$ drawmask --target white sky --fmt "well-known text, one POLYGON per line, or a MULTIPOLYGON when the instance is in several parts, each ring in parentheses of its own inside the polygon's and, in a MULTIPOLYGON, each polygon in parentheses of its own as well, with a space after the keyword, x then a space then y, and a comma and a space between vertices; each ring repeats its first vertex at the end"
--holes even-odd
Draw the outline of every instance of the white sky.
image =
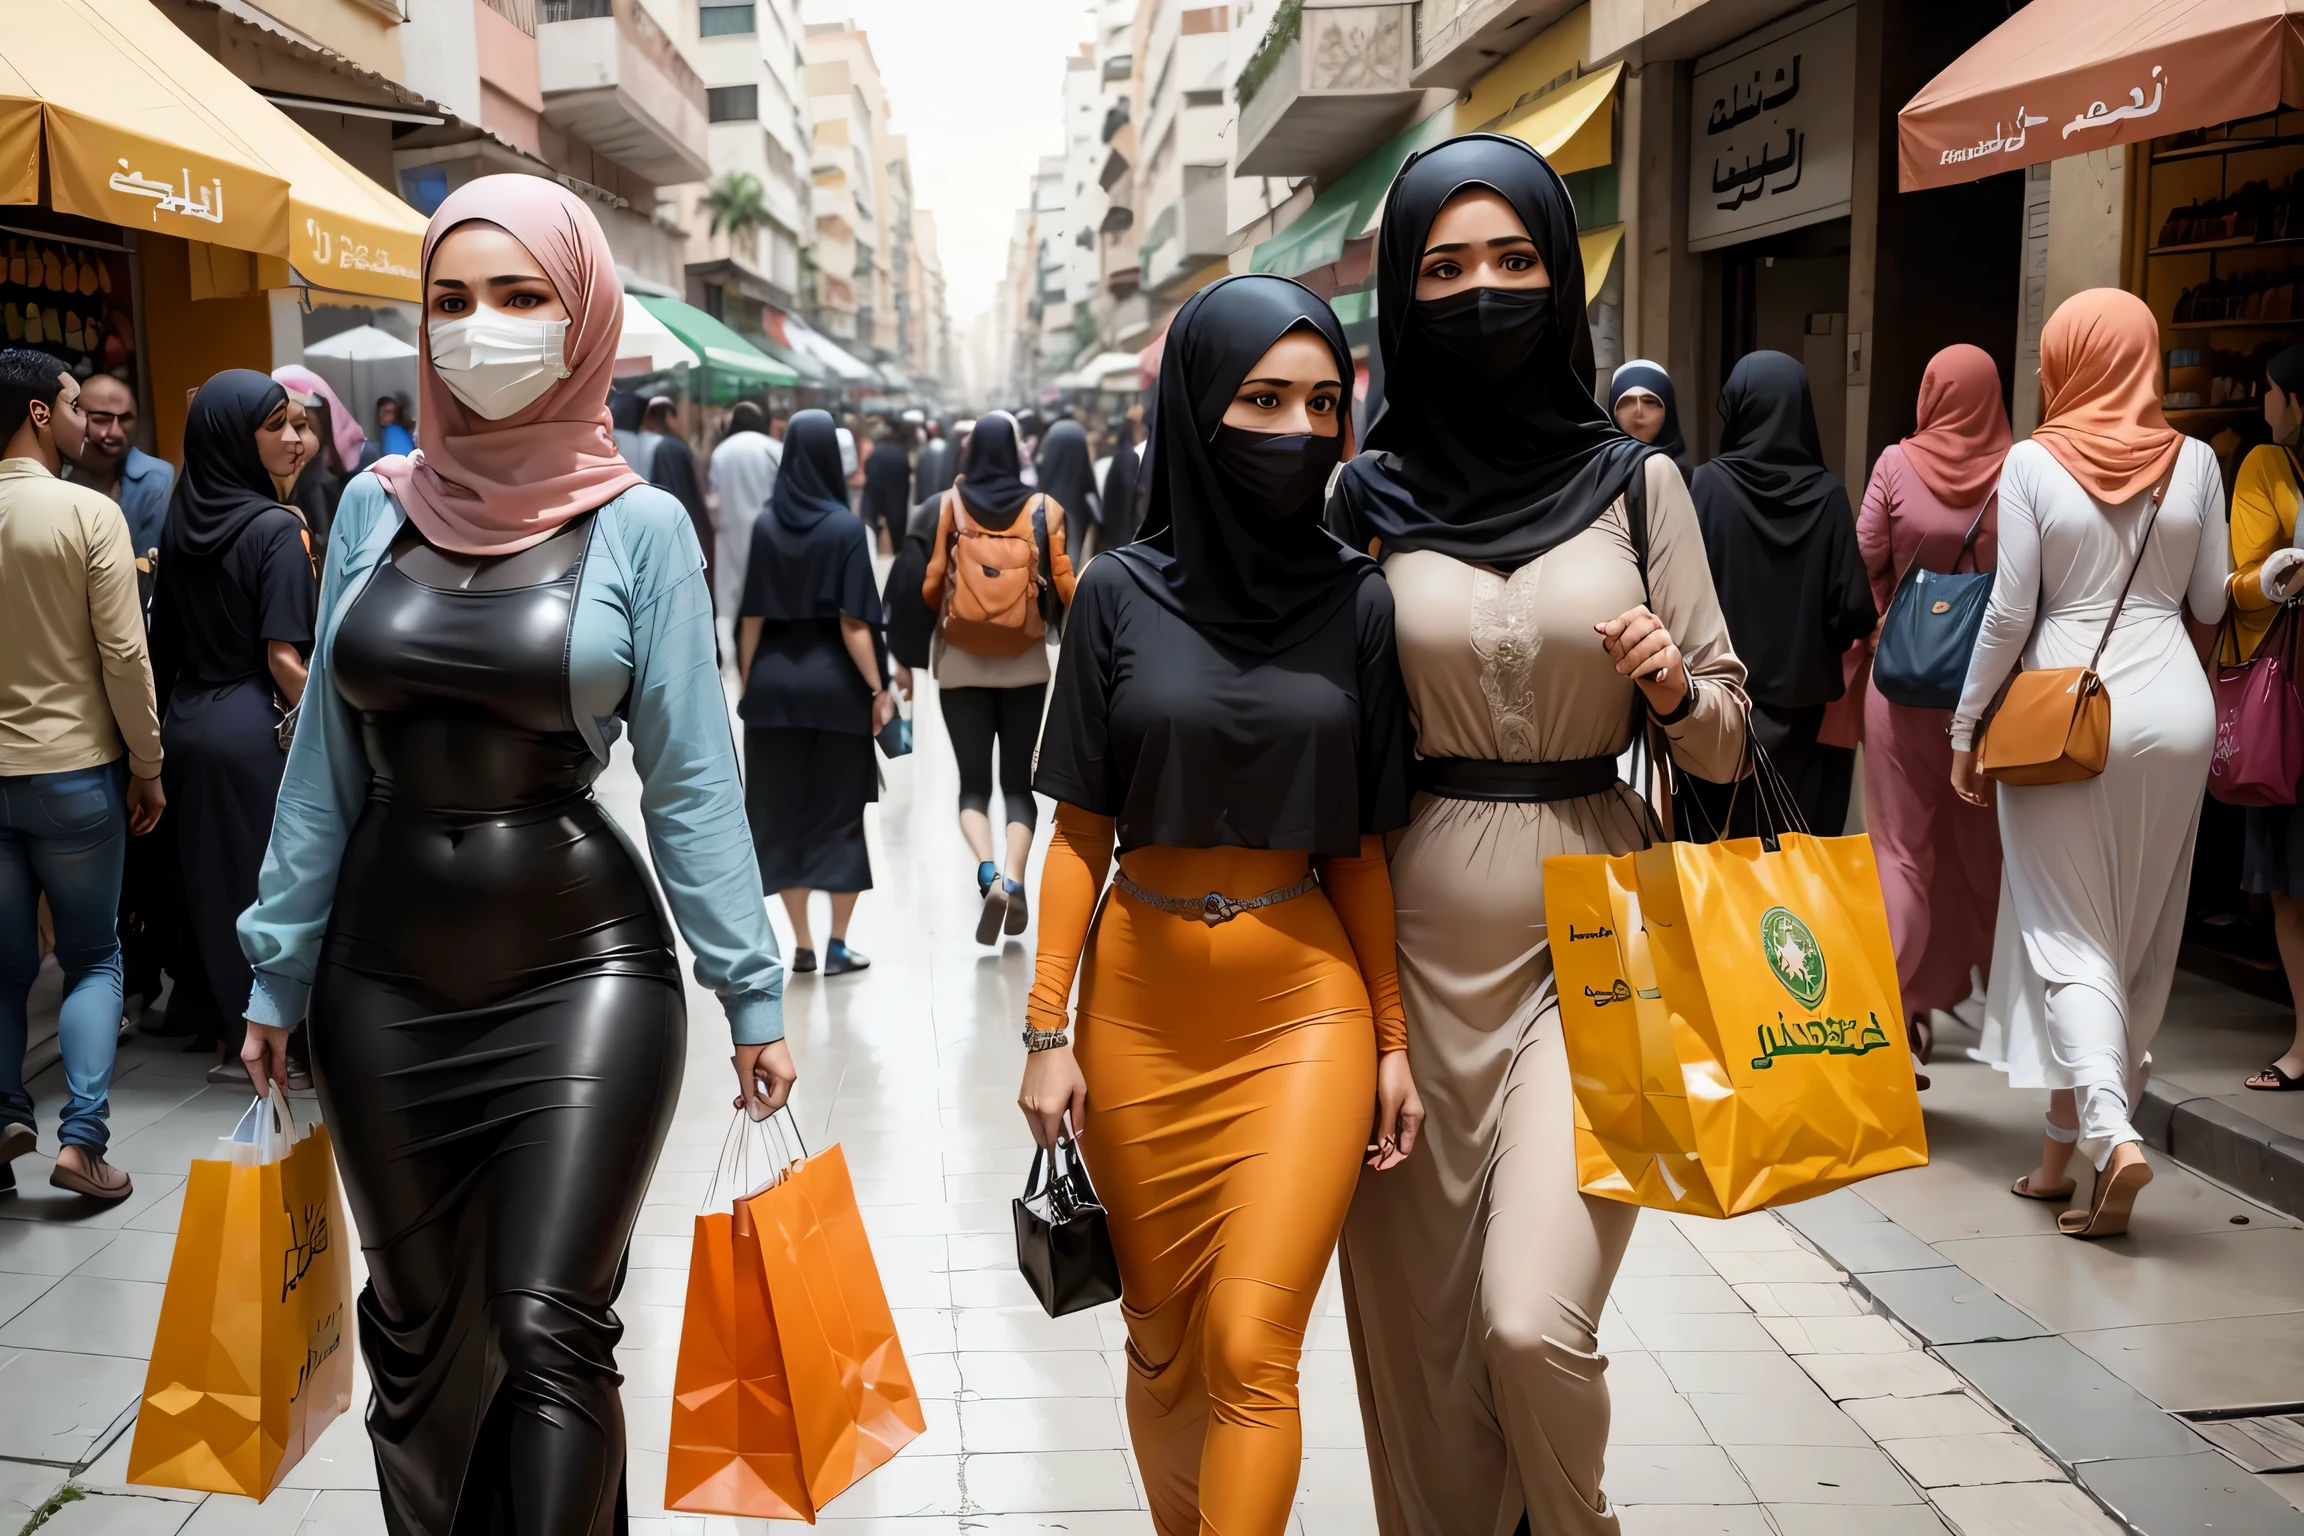
POLYGON ((893 129, 908 141, 917 204, 934 211, 955 334, 988 307, 1005 267, 1014 212, 1028 203, 1038 159, 1063 151, 1062 86, 1065 59, 1094 36, 1095 9, 1085 0, 808 0, 806 15, 812 21, 851 19, 867 32, 889 96, 893 129))

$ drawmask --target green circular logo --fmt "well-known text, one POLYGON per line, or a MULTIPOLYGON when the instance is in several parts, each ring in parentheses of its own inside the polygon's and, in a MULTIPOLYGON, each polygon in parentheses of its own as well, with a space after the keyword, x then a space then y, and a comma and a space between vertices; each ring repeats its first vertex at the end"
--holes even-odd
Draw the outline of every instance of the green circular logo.
POLYGON ((1825 956, 1811 929, 1800 917, 1782 906, 1770 908, 1760 920, 1759 933, 1763 956, 1773 974, 1804 1008, 1814 1009, 1821 1001, 1827 986, 1825 956))

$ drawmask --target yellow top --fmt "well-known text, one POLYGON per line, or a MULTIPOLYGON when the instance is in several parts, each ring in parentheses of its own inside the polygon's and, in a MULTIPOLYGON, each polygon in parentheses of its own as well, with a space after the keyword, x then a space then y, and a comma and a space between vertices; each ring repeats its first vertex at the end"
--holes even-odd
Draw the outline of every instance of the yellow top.
POLYGON ((2241 658, 2252 656, 2268 630, 2277 605, 2264 596, 2257 576, 2266 557, 2294 542, 2301 494, 2286 449, 2269 443, 2253 449, 2244 460, 2236 479, 2229 525, 2234 572, 2228 582, 2241 658))

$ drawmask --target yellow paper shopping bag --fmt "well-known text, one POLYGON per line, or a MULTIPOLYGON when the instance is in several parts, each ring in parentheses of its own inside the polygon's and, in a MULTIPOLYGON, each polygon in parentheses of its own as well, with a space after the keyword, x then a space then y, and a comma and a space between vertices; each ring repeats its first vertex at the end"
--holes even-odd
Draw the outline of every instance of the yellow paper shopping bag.
POLYGON ((1756 838, 1701 844, 1667 842, 1623 856, 1558 856, 1545 861, 1546 913, 1574 1090, 1580 1187, 1588 1194, 1674 1211, 1721 1217, 1804 1199, 1874 1175, 1927 1162, 1892 947, 1869 838, 1787 833, 1772 851, 1756 838))
POLYGON ((299 1131, 278 1089, 253 1105, 234 1136, 218 1144, 218 1156, 193 1161, 129 1461, 130 1483, 265 1497, 351 1401, 353 1331, 346 1230, 327 1128, 317 1123, 299 1131))

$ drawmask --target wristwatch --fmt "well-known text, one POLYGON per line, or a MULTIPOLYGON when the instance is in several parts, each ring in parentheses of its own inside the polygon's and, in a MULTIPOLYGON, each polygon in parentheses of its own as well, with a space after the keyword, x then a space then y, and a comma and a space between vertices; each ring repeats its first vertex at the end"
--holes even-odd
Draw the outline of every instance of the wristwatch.
POLYGON ((1066 1031, 1062 1028, 1045 1031, 1026 1026, 1022 1032, 1022 1038, 1029 1054, 1067 1046, 1070 1042, 1066 1031))

